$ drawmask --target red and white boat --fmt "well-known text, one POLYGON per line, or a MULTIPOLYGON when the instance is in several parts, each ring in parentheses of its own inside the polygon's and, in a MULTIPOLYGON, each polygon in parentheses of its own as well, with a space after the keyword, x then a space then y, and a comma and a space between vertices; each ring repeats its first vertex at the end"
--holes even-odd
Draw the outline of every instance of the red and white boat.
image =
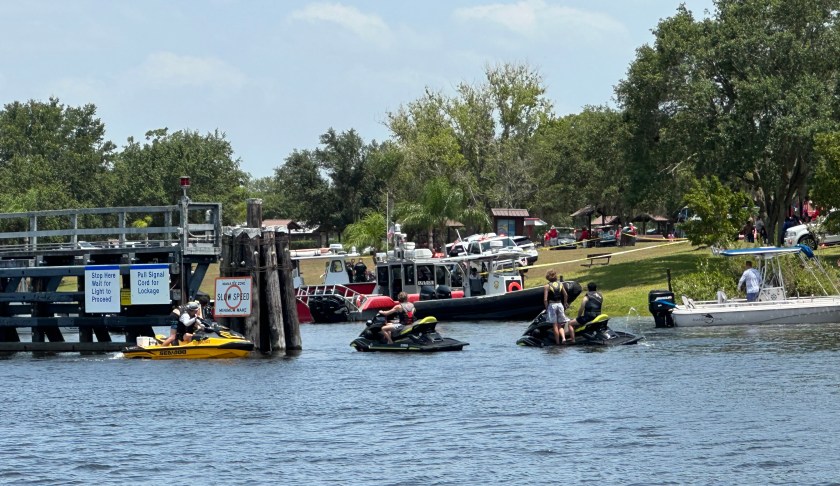
POLYGON ((349 299, 354 299, 361 295, 370 294, 374 290, 376 283, 372 281, 361 281, 360 275, 348 271, 348 259, 364 258, 356 253, 343 253, 341 244, 334 244, 328 249, 302 250, 293 250, 291 255, 293 264, 293 283, 295 287, 298 313, 300 322, 341 322, 347 320, 347 314, 345 302, 349 299), (300 271, 300 262, 315 260, 324 261, 324 272, 321 279, 321 283, 314 285, 306 285, 300 271))

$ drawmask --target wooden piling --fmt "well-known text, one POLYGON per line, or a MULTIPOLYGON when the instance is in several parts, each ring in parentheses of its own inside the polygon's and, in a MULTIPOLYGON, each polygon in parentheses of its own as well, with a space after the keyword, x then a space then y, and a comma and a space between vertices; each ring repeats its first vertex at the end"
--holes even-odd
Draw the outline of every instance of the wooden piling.
POLYGON ((279 287, 278 291, 282 301, 282 314, 284 326, 285 344, 287 350, 292 351, 302 350, 302 345, 293 278, 293 267, 290 252, 289 233, 278 233, 276 237, 275 252, 279 260, 278 277, 279 287))
POLYGON ((275 241, 276 234, 272 231, 263 231, 261 250, 262 255, 263 279, 262 285, 265 292, 265 298, 261 300, 261 321, 264 325, 264 331, 270 338, 271 351, 286 351, 286 341, 284 323, 283 303, 280 288, 280 280, 278 276, 278 262, 275 241))
MULTIPOLYGON (((16 328, 12 327, 0 327, 0 342, 21 342, 16 328)), ((10 292, 17 286, 17 280, 6 278, 0 278, 0 292, 10 292)), ((0 316, 6 317, 11 315, 10 308, 10 303, 4 302, 0 304, 0 316)))
MULTIPOLYGON (((244 318, 217 317, 218 322, 245 335, 263 353, 296 351, 302 348, 292 277, 292 265, 289 250, 288 234, 284 232, 278 233, 272 228, 262 229, 261 199, 248 199, 247 204, 247 228, 228 228, 223 233, 219 273, 221 277, 252 277, 251 315, 244 318)), ((220 297, 215 295, 217 303, 220 297)))
MULTIPOLYGON (((32 342, 43 342, 47 339, 52 342, 63 342, 64 338, 58 326, 41 326, 33 328, 32 333, 32 342)), ((54 317, 53 313, 49 311, 50 302, 33 302, 31 305, 32 313, 32 317, 54 317)), ((48 291, 49 278, 33 277, 31 280, 32 291, 36 293, 48 291)))

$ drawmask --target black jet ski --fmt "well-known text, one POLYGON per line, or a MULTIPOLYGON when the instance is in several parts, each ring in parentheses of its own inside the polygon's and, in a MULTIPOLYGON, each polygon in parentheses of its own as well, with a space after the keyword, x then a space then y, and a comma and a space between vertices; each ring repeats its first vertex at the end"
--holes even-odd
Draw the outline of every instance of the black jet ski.
MULTIPOLYGON (((575 327, 575 342, 567 341, 567 344, 612 346, 630 344, 635 344, 643 338, 626 332, 612 330, 608 327, 609 317, 605 314, 601 314, 589 322, 575 327)), ((547 320, 545 310, 534 319, 521 338, 517 341, 517 345, 537 347, 556 346, 553 328, 553 323, 547 320)))
POLYGON ((378 315, 367 321, 365 330, 350 344, 358 351, 405 351, 426 352, 449 351, 460 351, 468 343, 449 338, 442 337, 435 329, 437 322, 436 318, 429 316, 419 320, 410 325, 405 327, 398 333, 392 334, 393 343, 387 343, 381 333, 381 328, 388 322, 384 316, 378 315))

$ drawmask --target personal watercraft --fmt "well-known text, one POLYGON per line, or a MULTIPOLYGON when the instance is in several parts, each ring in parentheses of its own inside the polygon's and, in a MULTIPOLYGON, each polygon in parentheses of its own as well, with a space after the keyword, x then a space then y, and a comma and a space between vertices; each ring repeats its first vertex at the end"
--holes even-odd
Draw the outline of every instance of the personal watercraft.
MULTIPOLYGON (((609 317, 605 314, 601 314, 588 323, 575 326, 575 342, 567 341, 568 344, 587 345, 598 345, 611 346, 637 343, 642 337, 625 332, 612 330, 608 327, 609 317)), ((521 338, 517 341, 517 345, 538 347, 555 346, 555 338, 553 328, 553 323, 547 320, 545 310, 534 319, 521 338)))
POLYGON ((426 352, 449 351, 460 351, 468 343, 449 338, 442 337, 435 329, 437 322, 435 317, 427 316, 403 328, 397 333, 392 334, 393 343, 387 343, 380 330, 388 322, 384 316, 378 315, 371 320, 367 320, 366 329, 350 344, 358 351, 405 351, 426 352))
POLYGON ((122 353, 126 358, 137 359, 183 359, 240 358, 248 356, 254 348, 254 344, 246 339, 240 334, 214 322, 205 324, 204 330, 196 332, 189 343, 179 343, 164 347, 160 344, 167 338, 161 334, 154 337, 139 337, 137 345, 125 348, 122 353))

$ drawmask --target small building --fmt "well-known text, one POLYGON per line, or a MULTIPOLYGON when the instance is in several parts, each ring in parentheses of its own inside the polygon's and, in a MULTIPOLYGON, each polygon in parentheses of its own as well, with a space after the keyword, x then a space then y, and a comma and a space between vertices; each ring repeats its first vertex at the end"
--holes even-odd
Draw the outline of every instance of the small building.
POLYGON ((621 218, 618 216, 602 215, 592 218, 591 223, 592 226, 617 226, 621 225, 621 218))
POLYGON ((525 230, 525 219, 529 217, 529 212, 525 209, 515 209, 491 208, 493 231, 500 235, 523 235, 525 230))
POLYGON ((547 226, 548 224, 540 218, 534 217, 526 217, 524 220, 525 232, 526 236, 533 241, 536 241, 538 235, 535 234, 535 228, 547 226))

